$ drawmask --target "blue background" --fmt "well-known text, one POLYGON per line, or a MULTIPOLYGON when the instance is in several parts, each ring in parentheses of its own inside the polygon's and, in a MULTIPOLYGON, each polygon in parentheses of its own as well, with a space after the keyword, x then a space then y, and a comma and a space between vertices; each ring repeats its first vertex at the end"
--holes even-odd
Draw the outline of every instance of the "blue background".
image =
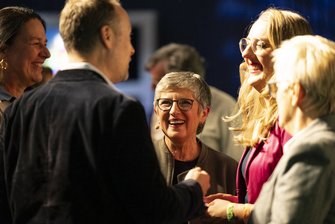
MULTIPOLYGON (((321 35, 330 39, 334 40, 335 34, 335 22, 333 17, 335 13, 335 0, 283 0, 279 1, 253 0, 176 0, 125 0, 121 2, 127 10, 155 10, 158 16, 157 27, 157 36, 156 47, 172 42, 184 43, 192 45, 206 58, 207 75, 206 79, 209 84, 225 91, 236 97, 239 86, 239 79, 238 68, 239 64, 242 60, 238 47, 238 42, 240 38, 245 36, 245 30, 252 20, 256 19, 258 14, 263 10, 270 6, 293 10, 299 12, 309 20, 313 28, 315 34, 321 35)), ((18 5, 32 8, 38 11, 46 11, 59 13, 65 2, 61 0, 1 0, 0 7, 12 5, 18 5)))

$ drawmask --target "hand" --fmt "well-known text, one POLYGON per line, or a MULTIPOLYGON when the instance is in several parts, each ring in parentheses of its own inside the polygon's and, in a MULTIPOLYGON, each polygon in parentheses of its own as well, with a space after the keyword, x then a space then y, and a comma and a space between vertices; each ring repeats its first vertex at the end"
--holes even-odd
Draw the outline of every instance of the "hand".
POLYGON ((210 177, 206 171, 200 169, 202 168, 198 167, 197 167, 190 170, 185 177, 185 180, 190 179, 192 179, 196 181, 200 184, 203 194, 203 195, 207 195, 206 194, 210 186, 210 177))
POLYGON ((208 204, 209 203, 216 199, 220 199, 227 200, 231 202, 237 202, 238 200, 237 196, 235 196, 230 194, 220 193, 216 193, 218 194, 214 194, 204 197, 204 202, 208 204))
POLYGON ((206 205, 208 206, 207 212, 209 216, 218 218, 227 219, 227 212, 226 212, 228 204, 232 203, 231 202, 226 200, 219 199, 215 199, 215 200, 206 205))

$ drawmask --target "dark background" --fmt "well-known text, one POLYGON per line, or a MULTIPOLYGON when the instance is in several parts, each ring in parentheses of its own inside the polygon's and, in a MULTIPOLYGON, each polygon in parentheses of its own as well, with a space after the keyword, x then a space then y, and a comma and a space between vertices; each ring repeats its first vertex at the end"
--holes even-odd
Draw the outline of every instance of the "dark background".
MULTIPOLYGON (((257 0, 180 0, 123 0, 122 3, 125 9, 130 10, 155 10, 158 16, 157 27, 157 39, 156 43, 157 47, 172 42, 184 43, 192 45, 205 57, 207 64, 207 75, 206 79, 209 84, 225 91, 236 97, 239 85, 238 68, 239 64, 242 60, 238 47, 238 42, 241 37, 245 36, 245 31, 250 22, 255 19, 260 12, 270 6, 293 10, 299 12, 309 20, 314 30, 315 34, 321 35, 333 40, 335 37, 335 24, 334 20, 335 8, 335 0, 279 0, 275 1, 257 0)), ((64 0, 1 0, 0 7, 12 5, 17 5, 29 7, 39 11, 46 11, 59 13, 64 4, 64 0)))

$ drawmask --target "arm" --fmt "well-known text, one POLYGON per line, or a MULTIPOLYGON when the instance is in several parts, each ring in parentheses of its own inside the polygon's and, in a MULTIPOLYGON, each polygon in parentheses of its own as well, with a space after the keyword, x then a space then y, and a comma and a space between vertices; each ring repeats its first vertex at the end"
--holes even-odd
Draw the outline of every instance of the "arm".
POLYGON ((332 202, 330 199, 334 193, 334 178, 332 178, 331 158, 322 152, 322 148, 311 147, 309 142, 307 147, 300 145, 296 148, 291 147, 287 153, 293 155, 285 155, 281 160, 276 169, 272 178, 265 184, 252 213, 252 220, 256 223, 321 223, 324 219, 328 212, 332 202), (292 153, 294 149, 295 153, 292 153))
POLYGON ((116 194, 122 197, 122 201, 121 206, 128 210, 131 215, 140 218, 145 217, 142 221, 147 223, 176 222, 187 220, 204 209, 201 186, 195 180, 187 180, 170 188, 167 185, 161 173, 145 119, 144 111, 142 107, 139 103, 132 101, 128 101, 119 106, 114 115, 109 123, 113 126, 109 145, 114 152, 111 156, 115 158, 112 168, 114 179, 118 181, 116 194))
POLYGON ((247 223, 249 219, 250 214, 252 210, 253 206, 252 204, 246 204, 232 203, 229 201, 220 199, 216 199, 210 203, 209 202, 207 211, 210 216, 227 220, 230 222, 234 220, 239 223, 247 223))
POLYGON ((288 162, 282 175, 278 177, 278 181, 275 192, 271 212, 271 221, 278 223, 320 223, 329 209, 331 201, 329 197, 333 191, 334 185, 330 182, 332 174, 329 160, 321 155, 322 149, 319 148, 312 151, 294 156, 288 162))

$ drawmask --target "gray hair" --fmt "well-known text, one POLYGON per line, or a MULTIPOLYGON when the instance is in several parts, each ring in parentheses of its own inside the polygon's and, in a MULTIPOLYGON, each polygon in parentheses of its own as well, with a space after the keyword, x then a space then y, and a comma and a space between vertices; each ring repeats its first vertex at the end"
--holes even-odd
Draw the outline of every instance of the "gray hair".
POLYGON ((161 61, 166 61, 165 73, 181 71, 189 71, 198 74, 203 78, 205 77, 205 61, 204 59, 195 48, 189 45, 183 44, 172 43, 164 46, 155 51, 146 64, 146 69, 148 70, 161 61))
MULTIPOLYGON (((211 106, 211 93, 210 89, 208 85, 200 75, 190 72, 172 72, 165 75, 158 83, 155 90, 154 105, 156 107, 155 101, 160 98, 161 93, 167 90, 174 90, 183 89, 190 90, 193 94, 194 97, 199 103, 203 109, 211 106)), ((205 123, 198 123, 197 134, 201 133, 204 127, 205 123)), ((199 106, 199 112, 201 110, 199 106)))
POLYGON ((203 108, 210 107, 211 103, 211 94, 210 89, 208 85, 201 76, 192 72, 172 72, 165 75, 159 82, 156 87, 155 92, 155 100, 160 98, 161 92, 172 89, 185 89, 190 90, 193 94, 195 99, 201 104, 203 108))

